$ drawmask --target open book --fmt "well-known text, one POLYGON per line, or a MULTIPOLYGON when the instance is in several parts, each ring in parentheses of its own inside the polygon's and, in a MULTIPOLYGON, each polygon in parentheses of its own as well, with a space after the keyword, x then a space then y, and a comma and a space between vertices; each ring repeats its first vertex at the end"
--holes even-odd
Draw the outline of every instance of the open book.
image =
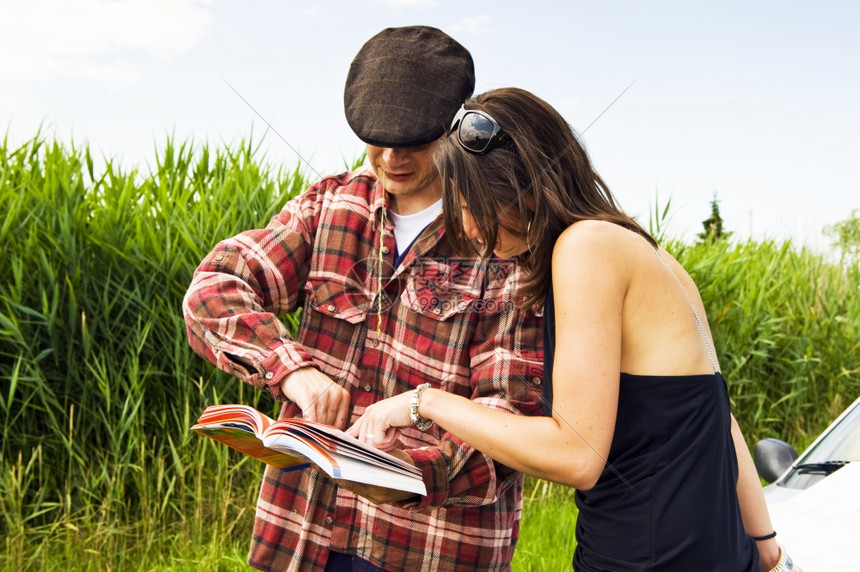
POLYGON ((301 419, 291 418, 276 421, 249 406, 231 404, 209 406, 191 429, 274 467, 285 469, 312 463, 333 478, 374 485, 426 495, 426 489, 419 469, 395 457, 364 443, 331 426, 301 419))

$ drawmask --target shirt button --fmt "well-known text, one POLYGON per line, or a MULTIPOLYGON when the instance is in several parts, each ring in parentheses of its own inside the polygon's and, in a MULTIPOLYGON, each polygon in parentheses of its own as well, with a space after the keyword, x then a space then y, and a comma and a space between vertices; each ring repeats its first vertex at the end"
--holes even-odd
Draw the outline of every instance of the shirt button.
POLYGON ((325 521, 327 525, 329 525, 333 524, 334 520, 333 518, 329 516, 330 517, 326 517, 325 521))
POLYGON ((382 250, 383 254, 389 254, 390 250, 389 247, 385 246, 383 246, 381 250, 382 250))
POLYGON ((219 261, 223 260, 224 256, 219 254, 215 258, 216 261, 219 261))
POLYGON ((431 311, 436 315, 440 315, 441 313, 441 309, 437 307, 436 307, 431 311))
POLYGON ((335 305, 331 304, 327 306, 327 310, 330 312, 335 312, 337 308, 336 307, 335 305))
POLYGON ((265 378, 268 379, 272 379, 274 376, 273 372, 268 372, 265 374, 265 378))
POLYGON ((370 392, 372 388, 373 387, 369 384, 365 384, 364 386, 364 390, 367 392, 370 392))
POLYGON ((372 346, 374 347, 378 347, 379 345, 379 340, 375 338, 371 341, 372 346))
POLYGON ((532 381, 534 385, 540 385, 542 381, 541 378, 536 376, 536 377, 533 378, 532 381))

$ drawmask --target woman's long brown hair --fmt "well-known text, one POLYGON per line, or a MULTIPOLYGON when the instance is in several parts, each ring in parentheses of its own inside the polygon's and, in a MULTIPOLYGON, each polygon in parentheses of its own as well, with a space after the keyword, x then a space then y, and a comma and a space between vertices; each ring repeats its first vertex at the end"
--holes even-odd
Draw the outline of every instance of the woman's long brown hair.
POLYGON ((606 185, 594 169, 577 135, 561 115, 546 102, 527 91, 516 88, 501 88, 478 95, 466 102, 466 108, 486 111, 512 139, 482 156, 462 149, 454 133, 440 142, 435 157, 443 188, 443 209, 448 240, 460 252, 492 256, 500 225, 516 235, 526 238, 530 250, 519 261, 528 272, 528 279, 519 288, 520 306, 525 307, 542 307, 551 273, 552 252, 555 242, 564 230, 577 221, 591 219, 612 222, 642 235, 656 248, 656 242, 637 222, 622 211, 606 185), (482 250, 464 236, 460 212, 460 194, 479 228, 482 250))

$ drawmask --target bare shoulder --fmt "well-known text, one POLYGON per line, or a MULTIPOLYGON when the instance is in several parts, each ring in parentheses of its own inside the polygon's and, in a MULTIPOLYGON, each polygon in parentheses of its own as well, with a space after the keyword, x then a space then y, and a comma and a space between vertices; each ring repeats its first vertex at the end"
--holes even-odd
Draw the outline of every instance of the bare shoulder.
POLYGON ((554 248, 553 258, 554 264, 564 264, 573 260, 584 261, 591 259, 608 263, 614 261, 622 261, 636 244, 642 241, 641 237, 629 230, 611 222, 596 220, 584 220, 575 223, 568 227, 559 237, 554 248))
POLYGON ((584 220, 575 223, 567 228, 559 237, 554 247, 552 259, 552 271, 554 288, 575 288, 581 292, 591 292, 587 296, 607 295, 611 297, 620 296, 626 291, 638 271, 642 245, 648 243, 639 235, 619 225, 610 222, 595 220, 584 220))

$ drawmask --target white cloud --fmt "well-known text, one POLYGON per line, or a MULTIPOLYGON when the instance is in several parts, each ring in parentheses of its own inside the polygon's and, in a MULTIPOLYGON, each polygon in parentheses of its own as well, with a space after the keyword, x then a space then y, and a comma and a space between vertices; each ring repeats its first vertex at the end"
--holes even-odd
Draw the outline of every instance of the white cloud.
POLYGON ((50 80, 59 76, 72 76, 89 78, 103 85, 132 83, 138 78, 138 69, 131 61, 132 57, 148 56, 166 60, 188 49, 205 36, 213 18, 201 0, 69 0, 62 2, 46 0, 0 0, 3 17, 0 21, 0 78, 10 82, 29 82, 50 80))

